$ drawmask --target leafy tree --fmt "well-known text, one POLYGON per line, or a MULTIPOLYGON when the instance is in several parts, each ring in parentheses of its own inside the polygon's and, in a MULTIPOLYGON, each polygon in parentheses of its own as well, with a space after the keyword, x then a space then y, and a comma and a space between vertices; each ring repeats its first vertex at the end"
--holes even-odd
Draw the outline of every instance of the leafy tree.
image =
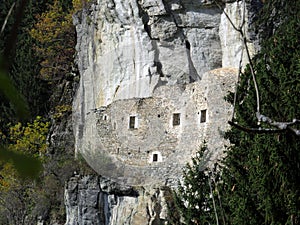
MULTIPOLYGON (((2 137, 9 136, 9 129, 6 123, 10 122, 15 123, 16 119, 23 120, 29 120, 29 109, 23 96, 26 96, 31 104, 31 112, 36 112, 36 106, 41 102, 32 97, 40 96, 40 89, 33 86, 37 84, 35 77, 30 75, 34 70, 35 66, 31 67, 34 60, 34 58, 31 59, 30 54, 27 54, 25 58, 23 52, 31 48, 30 43, 26 35, 26 26, 30 26, 33 20, 32 13, 41 8, 35 1, 11 1, 9 0, 0 5, 0 20, 3 25, 1 31, 1 39, 0 44, 1 48, 0 53, 0 113, 0 128, 2 137), (25 18, 22 20, 24 14, 26 14, 25 18)), ((39 161, 28 155, 20 154, 19 152, 9 150, 4 144, 10 140, 6 139, 2 139, 0 145, 0 159, 13 162, 15 165, 19 173, 24 176, 32 176, 37 173, 40 166, 39 161), (38 168, 35 171, 34 167, 38 168)), ((38 2, 42 4, 43 0, 38 2)))
MULTIPOLYGON (((41 114, 49 116, 49 107, 54 111, 50 114, 53 120, 58 123, 62 123, 61 130, 66 129, 65 122, 70 117, 70 95, 58 101, 48 100, 49 96, 56 91, 52 88, 54 83, 64 87, 65 75, 71 71, 62 71, 58 67, 48 71, 54 74, 49 77, 44 77, 40 75, 41 67, 39 63, 49 58, 54 53, 58 53, 62 64, 54 64, 64 66, 65 69, 70 68, 73 62, 74 42, 75 33, 72 24, 72 13, 80 9, 84 1, 75 1, 72 9, 72 0, 63 0, 59 1, 47 0, 35 1, 31 0, 25 1, 16 1, 16 9, 20 8, 21 3, 27 2, 23 19, 17 29, 17 41, 9 44, 14 47, 4 56, 0 58, 0 136, 0 217, 0 224, 36 224, 38 215, 44 221, 51 221, 57 223, 63 223, 64 219, 63 189, 66 180, 72 175, 74 170, 81 171, 77 168, 78 162, 74 163, 74 157, 71 153, 72 146, 67 147, 57 143, 50 148, 45 144, 49 124, 44 122, 40 117, 24 126, 16 121, 24 116, 22 112, 26 109, 25 97, 29 104, 32 116, 41 114), (54 41, 48 45, 33 37, 31 33, 38 25, 42 28, 48 27, 44 23, 51 21, 58 26, 49 27, 54 30, 47 30, 46 35, 55 32, 57 38, 65 38, 66 43, 59 39, 61 46, 54 41), (40 170, 33 169, 41 164, 36 162, 36 158, 42 159, 44 169, 38 178, 38 182, 26 178, 31 177, 40 170), (60 16, 52 9, 55 8, 64 13, 60 16), (21 111, 16 119, 13 111, 21 111), (65 44, 69 44, 66 49, 61 49, 65 44), (45 49, 51 50, 48 56, 45 49), (42 20, 47 17, 51 20, 42 20), (29 158, 28 153, 34 156, 29 158), (19 110, 13 110, 14 106, 19 110), (21 93, 25 98, 21 98, 21 93)), ((1 49, 7 48, 12 27, 15 23, 15 11, 13 11, 0 40, 1 49)), ((0 5, 0 23, 7 14, 9 8, 14 1, 9 0, 0 5)), ((61 129, 57 126, 50 129, 61 129)), ((64 134, 60 141, 64 142, 64 134)))
POLYGON ((43 79, 50 80, 62 79, 64 76, 72 71, 73 59, 75 52, 75 30, 72 21, 72 14, 82 8, 86 1, 82 1, 76 0, 70 1, 54 0, 53 4, 49 5, 49 9, 45 12, 37 16, 37 22, 31 30, 30 35, 38 42, 35 46, 36 53, 41 57, 41 66, 40 75, 43 79))
POLYGON ((6 25, 0 35, 0 75, 1 80, 0 93, 1 128, 3 129, 7 123, 11 122, 15 123, 19 119, 30 119, 28 112, 24 112, 24 102, 27 102, 30 106, 30 110, 31 116, 45 114, 46 104, 49 93, 46 89, 47 88, 44 82, 37 77, 38 71, 40 70, 39 65, 35 62, 39 61, 38 56, 34 54, 33 49, 35 42, 28 33, 29 30, 35 22, 35 15, 44 11, 45 9, 45 2, 50 2, 50 0, 43 0, 39 1, 27 0, 28 1, 21 0, 17 1, 11 0, 1 2, 0 7, 0 24, 2 27, 6 20, 6 25), (12 9, 11 14, 7 14, 11 8, 12 9))
MULTIPOLYGON (((45 153, 47 145, 46 142, 46 137, 48 132, 49 126, 49 122, 44 122, 41 117, 37 117, 32 123, 28 123, 24 127, 20 122, 14 125, 15 126, 10 126, 10 131, 8 136, 1 136, 1 138, 4 142, 9 143, 8 147, 11 151, 23 154, 28 154, 33 155, 37 158, 41 158, 45 153)), ((7 177, 15 177, 12 180, 16 179, 16 172, 12 171, 8 173, 4 169, 0 170, 1 178, 0 180, 6 183, 10 183, 5 181, 7 177)), ((2 161, 3 168, 9 168, 13 169, 12 165, 10 161, 2 161)))
MULTIPOLYGON (((22 158, 18 163, 13 163, 10 161, 4 161, 1 157, 0 184, 0 212, 2 215, 6 215, 7 224, 32 224, 28 222, 33 218, 28 217, 35 203, 34 198, 36 185, 32 181, 32 180, 20 175, 15 168, 19 166, 23 163, 31 163, 22 158)), ((37 158, 43 158, 47 146, 46 143, 46 136, 48 132, 49 123, 43 121, 41 117, 37 117, 32 123, 28 123, 24 127, 20 122, 10 127, 10 131, 8 136, 1 136, 3 140, 7 139, 6 142, 9 143, 8 148, 12 151, 22 155, 26 153, 33 155, 37 158)), ((34 168, 31 168, 31 171, 38 171, 34 168)), ((36 167, 36 164, 32 166, 36 167)), ((32 165, 26 165, 29 167, 32 165)))

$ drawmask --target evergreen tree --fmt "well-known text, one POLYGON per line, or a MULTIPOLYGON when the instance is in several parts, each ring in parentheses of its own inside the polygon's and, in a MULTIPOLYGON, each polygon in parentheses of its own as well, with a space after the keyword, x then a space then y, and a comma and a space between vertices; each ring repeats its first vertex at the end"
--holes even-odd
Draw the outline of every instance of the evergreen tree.
POLYGON ((224 217, 222 210, 222 207, 217 207, 216 204, 219 205, 222 203, 219 201, 218 188, 218 184, 220 176, 215 170, 211 171, 205 167, 205 159, 208 157, 204 155, 207 151, 207 147, 204 145, 199 151, 196 156, 192 159, 192 163, 187 165, 183 173, 183 183, 178 185, 178 189, 177 192, 174 192, 174 197, 176 205, 180 212, 184 222, 184 224, 192 225, 193 224, 216 224, 216 221, 224 217))
MULTIPOLYGON (((224 184, 223 197, 228 207, 227 216, 230 224, 296 224, 300 222, 300 137, 290 130, 278 130, 274 133, 267 132, 253 133, 245 132, 233 127, 227 135, 232 145, 228 150, 222 177, 224 184)), ((261 113, 279 122, 287 122, 300 117, 300 103, 299 99, 300 83, 300 54, 299 47, 300 33, 299 14, 300 6, 299 1, 292 0, 288 1, 278 1, 268 1, 265 7, 260 25, 262 39, 260 52, 253 58, 253 63, 259 90, 261 113)), ((238 101, 236 105, 236 122, 245 127, 267 129, 274 129, 274 127, 267 123, 258 124, 255 113, 257 105, 256 100, 256 91, 248 68, 241 78, 241 83, 238 90, 238 101)))
MULTIPOLYGON (((256 116, 257 106, 256 90, 254 85, 250 68, 248 66, 242 75, 237 92, 237 101, 235 107, 235 122, 241 127, 233 126, 226 136, 231 141, 231 146, 227 148, 226 157, 222 163, 221 180, 218 184, 218 188, 221 198, 222 205, 215 204, 220 207, 219 211, 224 211, 225 218, 222 224, 256 224, 300 224, 300 137, 290 129, 279 129, 271 124, 262 122, 258 123, 256 116), (268 129, 276 130, 269 133, 268 129)), ((260 112, 275 121, 282 122, 287 122, 300 118, 300 103, 299 99, 300 85, 300 53, 299 49, 300 35, 300 2, 296 0, 275 0, 266 2, 264 8, 260 13, 257 28, 259 32, 261 50, 252 60, 260 97, 260 112)), ((185 192, 189 192, 189 196, 197 191, 205 192, 205 188, 196 183, 191 182, 185 184, 185 192)), ((199 214, 199 218, 203 213, 202 209, 194 206, 192 198, 186 198, 183 194, 182 199, 191 202, 192 210, 180 205, 184 212, 193 211, 193 215, 199 214)), ((189 168, 189 172, 185 172, 185 179, 189 179, 189 174, 194 172, 194 168, 189 168)), ((212 215, 205 217, 210 219, 209 224, 216 224, 212 215)), ((293 128, 299 130, 299 125, 294 124, 293 128)), ((196 222, 186 224, 205 224, 201 222, 196 222)), ((209 185, 206 180, 203 184, 209 185)), ((203 172, 198 172, 200 177, 203 172)), ((211 210, 206 212, 212 214, 211 210)))

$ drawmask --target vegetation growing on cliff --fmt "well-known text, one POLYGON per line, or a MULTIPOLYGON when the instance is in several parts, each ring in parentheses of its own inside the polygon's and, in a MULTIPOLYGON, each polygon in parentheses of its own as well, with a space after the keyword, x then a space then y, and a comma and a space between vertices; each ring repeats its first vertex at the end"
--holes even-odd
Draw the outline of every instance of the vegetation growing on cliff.
MULTIPOLYGON (((7 219, 12 224, 20 224, 27 221, 26 217, 30 213, 31 209, 28 205, 34 205, 34 200, 33 195, 35 191, 35 186, 28 177, 36 176, 38 175, 33 172, 38 171, 37 168, 31 168, 32 174, 19 174, 15 168, 20 165, 18 164, 27 163, 23 158, 16 162, 1 160, 0 181, 0 221, 3 225, 7 219), (6 214, 6 218, 2 217, 6 214), (27 177, 23 176, 27 175, 27 177)), ((28 123, 24 127, 20 122, 10 127, 8 135, 1 134, 1 139, 3 142, 8 143, 8 148, 12 151, 23 155, 28 154, 32 155, 36 158, 43 160, 45 155, 47 146, 46 141, 46 136, 48 132, 49 123, 42 120, 41 117, 37 117, 32 123, 28 123)), ((26 165, 29 167, 33 165, 26 165)))
MULTIPOLYGON (((61 136, 60 145, 48 146, 45 141, 51 132, 67 132, 66 120, 70 117, 73 86, 76 84, 69 76, 73 67, 73 55, 75 51, 75 32, 72 22, 72 14, 80 8, 85 1, 57 0, 28 1, 22 0, 17 1, 9 0, 0 4, 0 25, 6 24, 1 31, 0 52, 0 136, 0 190, 0 224, 36 224, 39 216, 42 221, 63 222, 65 218, 63 200, 63 189, 65 181, 77 168, 78 161, 74 163, 73 149, 71 144, 63 146, 71 137, 67 141, 61 136), (52 68, 45 70, 45 60, 51 61, 55 60, 52 68), (36 162, 37 157, 43 165, 43 172, 37 175, 41 171, 36 168, 42 164, 36 162), (15 92, 6 87, 14 87, 15 92), (31 115, 23 115, 29 111, 31 115), (35 29, 40 29, 41 34, 35 29), (35 180, 29 179, 35 176, 35 180)), ((53 144, 48 138, 48 143, 53 144)), ((58 134, 52 136, 57 138, 58 134)))
POLYGON ((39 75, 44 79, 49 80, 60 79, 68 73, 72 72, 73 59, 75 51, 75 32, 74 27, 72 24, 72 13, 70 9, 64 9, 61 1, 55 0, 53 4, 49 6, 48 10, 37 16, 37 23, 35 23, 33 28, 29 32, 32 38, 37 41, 37 42, 34 48, 36 52, 36 54, 40 56, 41 60, 40 64, 41 68, 39 75))
MULTIPOLYGON (((200 172, 197 176, 204 176, 204 187, 193 175, 190 180, 189 174, 194 173, 195 165, 189 167, 185 177, 189 182, 179 189, 179 195, 183 196, 179 206, 187 224, 300 224, 300 218, 300 138, 293 129, 277 129, 269 133, 267 129, 275 129, 268 123, 258 123, 255 113, 257 109, 257 91, 254 86, 249 66, 242 75, 238 90, 235 114, 235 122, 242 126, 250 129, 241 130, 234 126, 226 135, 232 145, 227 148, 227 157, 223 160, 220 172, 221 180, 218 184, 216 192, 210 193, 208 186, 213 179, 200 172), (197 191, 218 199, 216 193, 220 194, 219 204, 212 206, 206 211, 204 205, 194 204, 188 205, 188 209, 182 205, 190 199, 184 196, 185 192, 193 193, 197 191), (199 217, 197 221, 188 211, 195 213, 199 212, 199 217)), ((260 97, 260 111, 275 121, 286 122, 300 118, 300 103, 299 99, 300 83, 300 52, 299 48, 300 32, 299 20, 300 16, 300 6, 299 1, 292 0, 286 1, 274 0, 276 1, 267 1, 262 12, 258 27, 261 40, 261 50, 252 60, 260 97)), ((293 128, 299 131, 299 125, 294 123, 293 128)), ((209 204, 209 199, 205 199, 203 204, 209 204)))
POLYGON ((184 224, 217 224, 216 215, 224 216, 221 207, 216 208, 216 204, 220 204, 218 197, 219 197, 218 193, 217 184, 220 180, 220 175, 215 171, 209 171, 203 161, 205 157, 204 155, 207 150, 207 146, 203 145, 197 154, 192 160, 192 163, 187 165, 183 173, 184 174, 183 183, 179 185, 178 191, 174 193, 174 197, 176 205, 180 210, 183 220, 184 224))

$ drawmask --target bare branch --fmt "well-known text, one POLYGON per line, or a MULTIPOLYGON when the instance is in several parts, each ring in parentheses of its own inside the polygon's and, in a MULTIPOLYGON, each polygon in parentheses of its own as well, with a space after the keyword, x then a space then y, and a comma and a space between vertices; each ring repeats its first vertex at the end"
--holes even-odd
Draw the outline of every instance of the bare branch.
MULTIPOLYGON (((249 49, 247 45, 247 41, 245 36, 243 37, 243 41, 245 48, 246 52, 249 63, 249 65, 253 81, 255 89, 256 94, 257 108, 257 113, 260 113, 260 100, 259 91, 256 79, 256 75, 255 74, 253 65, 249 50, 249 49)), ((259 120, 258 122, 260 122, 259 120)))
POLYGON ((233 22, 229 16, 225 11, 221 5, 216 1, 214 0, 214 2, 217 6, 224 14, 232 26, 237 32, 241 32, 241 29, 236 27, 236 26, 233 22))
POLYGON ((260 114, 257 113, 256 116, 257 117, 259 121, 269 124, 271 126, 277 127, 280 130, 289 130, 296 134, 298 136, 300 136, 300 130, 290 127, 294 125, 300 124, 300 120, 296 119, 292 119, 294 120, 290 122, 280 122, 274 121, 270 118, 267 116, 260 114))
POLYGON ((217 212, 216 207, 215 201, 214 198, 213 192, 212 191, 211 180, 209 177, 208 182, 209 180, 210 194, 211 194, 213 203, 214 211, 216 219, 216 224, 219 225, 219 221, 217 212))
POLYGON ((237 97, 237 93, 239 82, 240 84, 240 76, 242 72, 242 62, 243 54, 243 50, 242 48, 241 58, 239 64, 239 68, 237 81, 235 85, 234 99, 233 106, 232 119, 231 119, 233 122, 235 115, 235 109, 237 97))
POLYGON ((250 133, 282 133, 288 130, 289 131, 293 132, 295 135, 300 136, 300 130, 290 127, 293 125, 300 124, 300 121, 295 119, 294 118, 293 122, 280 122, 272 121, 270 118, 263 116, 262 117, 267 120, 261 122, 266 122, 267 124, 272 126, 277 127, 277 129, 265 128, 257 127, 259 128, 250 128, 242 126, 232 121, 228 121, 228 122, 231 126, 235 127, 240 130, 250 133))
POLYGON ((6 26, 8 20, 10 16, 15 5, 15 2, 14 2, 9 10, 9 11, 3 23, 0 33, 0 36, 2 34, 6 26))
POLYGON ((240 130, 250 133, 261 133, 259 134, 264 133, 281 133, 285 131, 286 130, 274 129, 264 128, 258 127, 260 128, 250 128, 242 126, 232 121, 228 121, 228 122, 231 126, 235 127, 240 130))
POLYGON ((279 133, 288 130, 294 133, 298 136, 300 136, 300 130, 290 127, 293 125, 300 124, 299 120, 295 119, 291 122, 281 122, 273 121, 270 117, 260 114, 260 99, 259 90, 258 86, 255 72, 248 45, 247 44, 246 30, 244 29, 245 23, 245 15, 246 13, 245 0, 243 0, 243 7, 242 24, 238 28, 234 23, 226 12, 220 5, 216 0, 215 3, 224 14, 232 26, 236 31, 240 33, 246 51, 246 55, 249 62, 250 71, 254 85, 256 96, 256 103, 257 107, 256 111, 256 115, 258 122, 258 126, 262 122, 274 127, 277 129, 261 128, 262 127, 256 128, 250 128, 244 127, 234 122, 233 123, 235 113, 235 109, 237 96, 237 85, 238 87, 240 77, 243 54, 241 56, 239 67, 239 74, 234 97, 232 121, 227 122, 231 125, 239 129, 247 132, 262 133, 279 133))
MULTIPOLYGON (((260 100, 259 91, 256 79, 256 76, 254 71, 254 67, 252 61, 247 43, 247 40, 246 35, 244 30, 243 32, 243 27, 244 27, 246 23, 246 19, 245 13, 246 15, 245 8, 246 8, 245 4, 246 4, 244 0, 243 3, 243 8, 242 23, 238 29, 229 16, 226 12, 220 5, 217 1, 214 1, 215 3, 224 14, 232 26, 236 31, 240 33, 246 52, 247 58, 249 62, 249 64, 250 70, 254 85, 256 93, 257 111, 257 113, 260 113, 260 100)), ((260 122, 259 120, 258 123, 260 122)))

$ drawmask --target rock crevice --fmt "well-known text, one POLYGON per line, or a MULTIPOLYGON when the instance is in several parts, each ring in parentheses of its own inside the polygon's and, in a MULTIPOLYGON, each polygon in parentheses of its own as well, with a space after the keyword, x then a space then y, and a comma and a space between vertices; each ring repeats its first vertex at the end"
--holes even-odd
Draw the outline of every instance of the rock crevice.
MULTIPOLYGON (((73 105, 73 115, 76 153, 81 154, 98 173, 125 185, 144 186, 144 191, 132 192, 119 187, 111 189, 112 183, 90 178, 73 178, 66 190, 66 203, 68 210, 68 224, 103 224, 107 225, 132 224, 158 224, 168 218, 163 196, 164 190, 149 188, 155 184, 159 186, 167 185, 174 186, 181 175, 182 168, 191 158, 206 139, 209 149, 213 149, 210 154, 212 162, 221 156, 224 148, 224 141, 222 135, 228 128, 227 121, 231 116, 232 108, 223 98, 229 91, 233 91, 241 57, 245 66, 244 47, 239 33, 234 30, 223 12, 210 0, 98 0, 92 2, 89 7, 73 16, 77 34, 77 62, 81 78, 80 83, 73 105)), ((222 7, 236 25, 241 24, 242 1, 224 1, 222 7)), ((254 53, 253 36, 248 28, 254 16, 252 4, 256 4, 259 0, 247 2, 245 30, 247 37, 249 50, 254 53)))
POLYGON ((126 186, 122 186, 102 177, 92 176, 82 176, 76 175, 67 182, 65 192, 65 204, 67 208, 67 219, 65 225, 91 224, 106 225, 118 225, 122 224, 131 225, 151 225, 160 224, 167 219, 168 206, 166 200, 168 198, 172 195, 169 188, 163 187, 149 187, 146 189, 135 190, 131 187, 126 186))

